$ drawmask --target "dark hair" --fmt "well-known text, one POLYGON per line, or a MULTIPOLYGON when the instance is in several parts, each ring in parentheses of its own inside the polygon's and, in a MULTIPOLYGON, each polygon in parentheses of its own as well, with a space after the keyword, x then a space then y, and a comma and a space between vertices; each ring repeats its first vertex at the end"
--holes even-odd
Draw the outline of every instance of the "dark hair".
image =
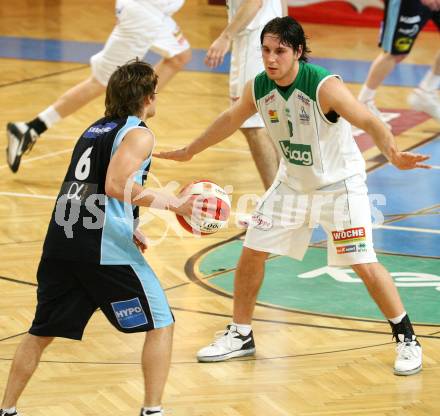
POLYGON ((128 63, 117 68, 110 78, 106 89, 105 108, 105 116, 112 117, 123 118, 132 115, 140 115, 144 105, 145 98, 153 96, 157 85, 158 77, 154 70, 149 64, 136 59, 128 62, 128 63))
POLYGON ((300 60, 307 62, 308 60, 308 55, 311 51, 307 46, 307 39, 301 25, 293 18, 289 16, 279 17, 270 20, 264 27, 260 36, 260 41, 263 45, 264 36, 269 33, 275 35, 280 38, 280 43, 291 47, 296 52, 298 51, 300 46, 302 46, 302 53, 300 60))

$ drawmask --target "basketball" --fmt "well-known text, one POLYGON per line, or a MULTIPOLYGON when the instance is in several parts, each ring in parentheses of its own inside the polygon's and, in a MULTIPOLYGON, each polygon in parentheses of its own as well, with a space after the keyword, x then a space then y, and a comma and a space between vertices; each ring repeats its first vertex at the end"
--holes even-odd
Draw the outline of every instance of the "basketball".
POLYGON ((194 195, 203 205, 201 216, 194 215, 190 217, 176 214, 177 219, 183 228, 190 233, 203 236, 213 234, 225 226, 229 217, 231 204, 228 196, 224 189, 218 185, 208 180, 201 180, 190 184, 183 188, 180 195, 194 195))

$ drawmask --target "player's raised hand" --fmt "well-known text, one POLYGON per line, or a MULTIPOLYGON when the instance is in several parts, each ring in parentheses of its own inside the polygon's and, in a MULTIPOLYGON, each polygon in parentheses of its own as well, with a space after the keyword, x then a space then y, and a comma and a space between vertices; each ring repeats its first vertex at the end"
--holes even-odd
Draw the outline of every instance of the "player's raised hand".
POLYGON ((210 68, 214 68, 223 63, 224 57, 229 50, 231 45, 231 39, 225 35, 221 35, 212 43, 208 50, 204 60, 205 64, 210 68))
POLYGON ((172 160, 179 161, 189 161, 192 157, 193 155, 189 153, 186 147, 183 148, 171 151, 154 152, 153 155, 155 157, 172 160))
POLYGON ((392 164, 399 169, 403 170, 407 170, 417 168, 430 169, 432 166, 422 163, 430 158, 430 156, 426 155, 417 154, 409 152, 397 152, 394 156, 391 161, 392 164))

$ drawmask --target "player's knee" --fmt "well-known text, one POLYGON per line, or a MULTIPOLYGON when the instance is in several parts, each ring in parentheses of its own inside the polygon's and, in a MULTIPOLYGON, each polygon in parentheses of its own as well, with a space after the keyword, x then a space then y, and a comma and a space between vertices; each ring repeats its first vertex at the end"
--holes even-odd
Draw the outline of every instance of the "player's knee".
POLYGON ((45 349, 54 339, 54 337, 50 337, 34 335, 29 333, 28 335, 27 333, 27 340, 34 345, 41 351, 45 349))
POLYGON ((369 263, 357 264, 351 265, 351 267, 356 274, 363 280, 374 278, 378 275, 378 264, 377 262, 375 263, 369 263))
POLYGON ((398 64, 404 60, 408 55, 409 54, 392 54, 388 52, 385 53, 388 59, 393 60, 394 60, 396 64, 398 64))
POLYGON ((106 86, 101 83, 95 76, 91 76, 88 80, 88 85, 89 83, 90 88, 98 94, 99 94, 103 93, 106 89, 106 86))
POLYGON ((253 264, 256 263, 261 263, 265 261, 269 255, 269 253, 261 251, 258 251, 247 247, 243 247, 243 249, 241 257, 241 261, 250 262, 253 264))

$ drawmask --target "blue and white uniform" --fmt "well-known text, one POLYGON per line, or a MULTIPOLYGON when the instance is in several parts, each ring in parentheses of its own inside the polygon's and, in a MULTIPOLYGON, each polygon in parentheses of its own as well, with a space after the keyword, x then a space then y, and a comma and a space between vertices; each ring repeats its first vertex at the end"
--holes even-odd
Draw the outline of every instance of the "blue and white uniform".
MULTIPOLYGON (((56 201, 44 244, 42 257, 38 271, 38 303, 36 315, 29 333, 40 336, 58 336, 76 339, 81 339, 84 328, 95 310, 100 308, 112 324, 121 332, 139 332, 167 326, 175 322, 158 279, 132 240, 139 209, 129 201, 123 202, 105 195, 105 181, 110 161, 128 132, 134 129, 148 129, 138 117, 132 116, 122 119, 102 118, 87 128, 76 143, 68 170, 56 201)), ((134 176, 134 182, 143 185, 151 166, 151 154, 143 163, 141 169, 134 176)))

